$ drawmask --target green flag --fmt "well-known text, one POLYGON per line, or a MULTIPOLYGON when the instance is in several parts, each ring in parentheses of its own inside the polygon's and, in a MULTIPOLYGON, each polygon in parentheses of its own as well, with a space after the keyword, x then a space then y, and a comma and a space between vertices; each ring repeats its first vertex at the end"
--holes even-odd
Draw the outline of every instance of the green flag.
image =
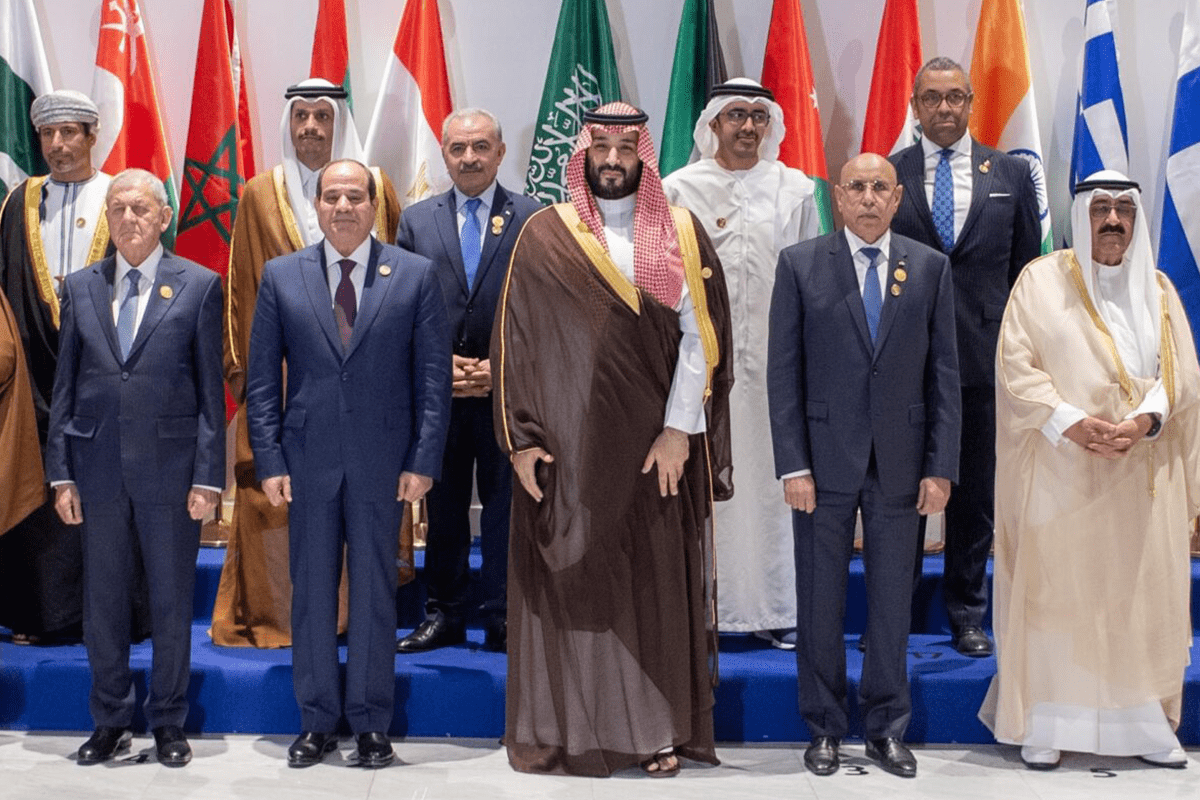
POLYGON ((567 202, 566 165, 574 146, 584 111, 622 98, 606 7, 603 0, 564 0, 560 13, 536 125, 525 189, 526 193, 548 203, 567 202))
POLYGON ((727 81, 727 74, 717 28, 712 0, 685 0, 676 45, 660 152, 660 171, 663 176, 689 163, 694 147, 694 126, 707 103, 710 87, 727 81))
POLYGON ((0 196, 5 195, 20 182, 32 175, 46 174, 49 170, 41 154, 40 142, 29 116, 30 105, 37 96, 52 91, 52 84, 36 14, 31 0, 4 0, 0 5, 0 196))

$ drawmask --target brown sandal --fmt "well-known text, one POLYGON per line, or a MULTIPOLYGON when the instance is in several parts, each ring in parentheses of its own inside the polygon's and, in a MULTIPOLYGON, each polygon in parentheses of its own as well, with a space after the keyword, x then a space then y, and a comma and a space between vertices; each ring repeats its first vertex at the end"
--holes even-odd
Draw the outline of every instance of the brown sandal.
POLYGON ((641 764, 642 769, 650 778, 666 778, 676 776, 680 770, 680 762, 676 752, 672 751, 657 753, 651 758, 641 764))

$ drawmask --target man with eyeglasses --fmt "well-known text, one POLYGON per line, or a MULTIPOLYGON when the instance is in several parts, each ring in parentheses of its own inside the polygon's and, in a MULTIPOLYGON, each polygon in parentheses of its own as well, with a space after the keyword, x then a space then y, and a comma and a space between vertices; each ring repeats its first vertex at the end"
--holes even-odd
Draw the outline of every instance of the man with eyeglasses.
POLYGON ((781 254, 771 302, 767 384, 775 467, 792 513, 798 593, 797 668, 800 708, 812 738, 803 760, 813 774, 830 775, 838 770, 840 741, 850 732, 846 702, 846 652, 843 628, 847 579, 857 512, 862 512, 869 624, 859 694, 867 756, 893 775, 915 777, 917 762, 902 740, 912 713, 905 659, 911 612, 910 596, 920 517, 942 511, 958 474, 960 400, 951 269, 946 256, 888 229, 906 190, 896 185, 895 171, 884 157, 867 152, 846 164, 834 193, 846 230, 787 247, 781 254))
POLYGON ((995 408, 993 362, 998 331, 1010 288, 1024 265, 1040 254, 1041 233, 1038 204, 1028 162, 980 144, 967 133, 972 96, 969 80, 959 64, 941 56, 926 63, 917 74, 911 104, 922 128, 922 141, 890 157, 905 193, 893 221, 893 230, 949 255, 954 285, 963 415, 960 479, 945 514, 945 562, 943 592, 956 650, 970 657, 991 655, 994 646, 983 628, 988 601, 986 568, 993 537, 995 408))
POLYGON ((795 648, 795 581, 788 509, 770 501, 779 491, 770 463, 761 458, 761 445, 769 436, 766 390, 766 347, 769 304, 778 254, 784 247, 819 234, 819 220, 813 197, 814 182, 802 172, 776 160, 785 131, 783 112, 768 89, 747 78, 735 78, 711 88, 710 101, 695 125, 694 138, 701 159, 666 176, 662 185, 670 203, 690 209, 704 226, 725 268, 733 325, 735 384, 730 396, 733 457, 738 466, 738 492, 732 499, 715 505, 715 545, 719 584, 718 621, 722 631, 751 632, 777 648, 790 650, 795 648))
POLYGON ((1200 508, 1198 445, 1200 377, 1191 331, 1174 286, 1156 267, 1138 185, 1116 171, 1102 171, 1077 184, 1071 219, 1074 246, 1031 262, 1016 282, 1001 326, 995 364, 997 386, 995 623, 998 672, 979 715, 1000 742, 1021 745, 1021 760, 1032 770, 1058 767, 1063 750, 1136 757, 1155 766, 1182 768, 1189 762, 1174 733, 1180 723, 1183 680, 1191 646, 1189 530, 1200 508))

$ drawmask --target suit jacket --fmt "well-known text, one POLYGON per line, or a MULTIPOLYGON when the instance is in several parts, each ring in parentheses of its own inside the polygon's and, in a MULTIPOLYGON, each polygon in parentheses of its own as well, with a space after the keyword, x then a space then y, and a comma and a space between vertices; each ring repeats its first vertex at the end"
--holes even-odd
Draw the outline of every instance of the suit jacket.
POLYGON ((76 481, 83 501, 119 496, 122 487, 134 501, 183 504, 191 485, 221 486, 225 485, 225 414, 221 346, 222 291, 220 277, 209 269, 164 251, 142 320, 127 359, 122 359, 111 307, 117 260, 112 255, 66 278, 62 299, 59 355, 53 390, 46 467, 48 481, 76 481))
POLYGON ((768 361, 768 397, 777 476, 810 468, 819 491, 861 486, 874 447, 880 484, 887 495, 915 495, 922 477, 942 477, 957 481, 961 405, 954 325, 953 291, 948 258, 898 234, 891 237, 887 285, 875 344, 871 342, 849 244, 841 231, 784 248, 780 256, 771 304, 768 361))
POLYGON ((294 491, 315 499, 332 497, 344 479, 359 499, 378 503, 395 497, 401 471, 438 478, 449 417, 451 359, 444 304, 429 260, 373 240, 350 345, 344 353, 328 284, 323 242, 269 261, 264 269, 251 332, 246 405, 250 439, 259 480, 289 473, 294 491), (287 361, 286 392, 282 366, 287 361))
POLYGON ((433 263, 447 309, 453 353, 470 358, 487 358, 495 311, 503 286, 512 250, 526 219, 542 207, 538 200, 522 195, 513 195, 497 183, 485 233, 483 249, 473 285, 467 286, 457 223, 456 195, 453 190, 417 203, 404 211, 397 235, 397 245, 430 259, 433 263), (498 235, 491 221, 498 217, 503 221, 498 235))
MULTIPOLYGON (((1040 212, 1028 162, 972 140, 972 190, 968 214, 949 254, 956 296, 956 317, 961 379, 964 386, 994 386, 994 357, 1001 320, 1011 286, 1027 263, 1040 255, 1041 237, 1040 212)), ((943 250, 934 226, 925 190, 924 154, 920 142, 890 157, 905 192, 890 229, 939 251, 943 250)))

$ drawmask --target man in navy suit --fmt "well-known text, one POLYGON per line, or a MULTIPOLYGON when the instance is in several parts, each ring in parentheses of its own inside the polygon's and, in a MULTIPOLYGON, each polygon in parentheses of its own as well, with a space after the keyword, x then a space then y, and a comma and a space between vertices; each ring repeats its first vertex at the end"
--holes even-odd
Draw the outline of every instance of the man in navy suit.
POLYGON ((84 638, 92 673, 90 708, 97 730, 78 751, 78 764, 105 761, 129 746, 135 694, 128 661, 133 587, 143 569, 149 590, 153 655, 146 709, 160 763, 180 767, 192 758, 182 727, 188 712, 192 602, 201 521, 216 505, 225 476, 225 429, 221 345, 222 286, 217 273, 164 251, 159 241, 173 214, 163 184, 148 171, 130 169, 115 176, 106 193, 106 218, 117 253, 65 279, 62 301, 59 355, 53 390, 46 458, 46 477, 55 488, 57 513, 66 524, 84 524, 84 638))
POLYGON ((901 741, 912 712, 905 660, 911 612, 911 578, 916 552, 919 516, 942 511, 957 475, 960 416, 953 294, 947 257, 887 229, 904 192, 885 158, 865 153, 848 162, 834 191, 846 230, 792 245, 781 252, 771 304, 768 352, 768 395, 776 472, 784 481, 784 500, 792 507, 797 583, 798 627, 797 655, 800 708, 812 736, 804 764, 818 776, 838 770, 840 741, 848 732, 843 624, 848 566, 852 551, 856 512, 862 512, 869 626, 858 702, 863 714, 867 756, 889 772, 908 778, 916 775, 916 761, 901 741))
POLYGON ((994 646, 982 628, 987 605, 986 566, 993 538, 993 505, 995 462, 995 417, 994 358, 1000 323, 1012 284, 1023 267, 1040 254, 1041 232, 1038 203, 1028 162, 984 146, 967 134, 972 95, 967 76, 958 64, 947 58, 934 58, 919 70, 910 104, 922 127, 923 140, 891 157, 905 193, 892 224, 893 230, 950 256, 954 284, 963 417, 960 480, 945 513, 944 597, 956 648, 966 656, 990 656, 994 646))
POLYGON ((427 497, 429 520, 424 572, 428 596, 425 621, 396 644, 401 653, 420 652, 465 641, 471 536, 469 518, 473 481, 477 482, 482 511, 480 522, 483 561, 480 588, 485 630, 484 649, 503 652, 506 645, 506 584, 512 480, 511 464, 498 448, 493 428, 492 377, 488 355, 495 309, 504 283, 512 248, 526 219, 542 206, 532 198, 510 193, 495 180, 505 151, 499 120, 483 109, 461 109, 448 116, 442 128, 442 154, 455 188, 412 206, 404 212, 397 237, 398 245, 433 260, 449 315, 452 350, 453 396, 449 433, 441 476, 427 497))
POLYGON ((252 326, 247 392, 249 434, 258 476, 272 505, 289 502, 294 686, 304 731, 288 749, 289 766, 309 767, 337 746, 336 728, 343 713, 357 738, 358 764, 370 768, 386 767, 395 756, 386 734, 393 716, 398 540, 404 502, 420 500, 439 473, 449 416, 450 352, 444 305, 431 262, 370 237, 378 201, 371 171, 355 160, 330 162, 319 174, 315 204, 324 241, 266 263, 252 326), (340 690, 337 643, 337 599, 344 545, 349 576, 350 616, 344 699, 340 690))

